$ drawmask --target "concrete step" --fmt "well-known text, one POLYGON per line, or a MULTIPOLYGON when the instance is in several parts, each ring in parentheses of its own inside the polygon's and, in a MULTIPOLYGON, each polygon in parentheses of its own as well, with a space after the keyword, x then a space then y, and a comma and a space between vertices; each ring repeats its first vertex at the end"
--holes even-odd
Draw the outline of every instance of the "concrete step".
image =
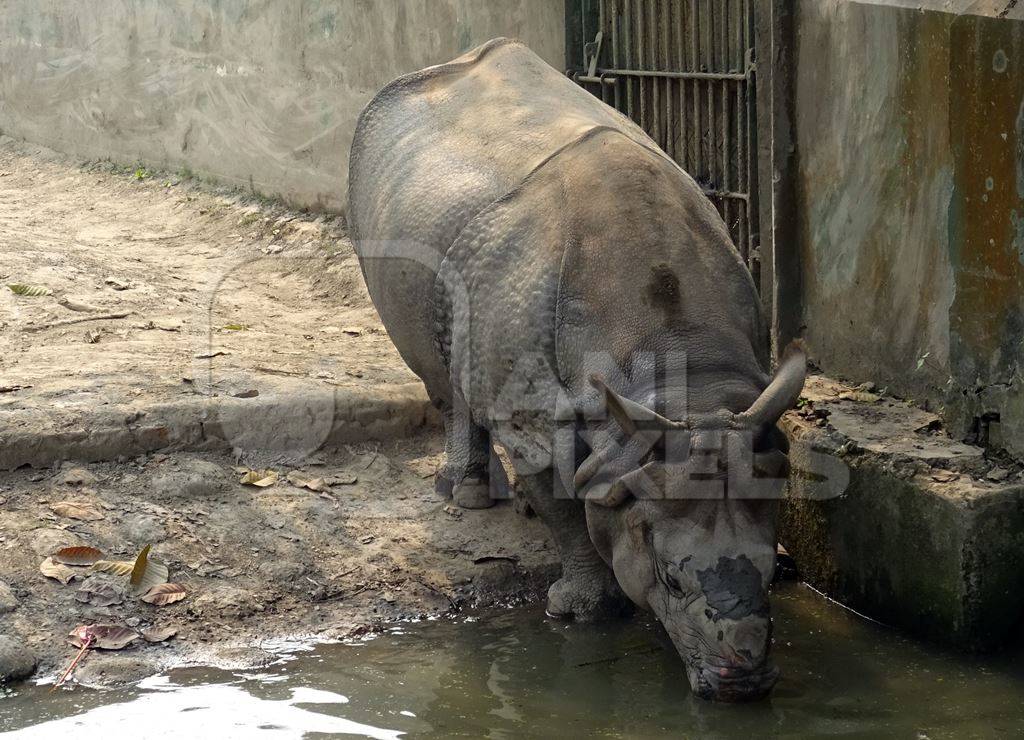
POLYGON ((1010 460, 992 461, 982 449, 951 440, 942 430, 939 417, 895 399, 881 397, 820 376, 808 379, 803 407, 784 416, 783 425, 791 439, 794 471, 782 510, 780 540, 797 562, 802 578, 840 602, 872 618, 933 641, 972 651, 994 649, 1014 636, 1024 614, 1024 488, 1020 465, 1010 460), (840 485, 824 485, 822 472, 840 485), (848 483, 842 487, 843 469, 848 470, 848 483))

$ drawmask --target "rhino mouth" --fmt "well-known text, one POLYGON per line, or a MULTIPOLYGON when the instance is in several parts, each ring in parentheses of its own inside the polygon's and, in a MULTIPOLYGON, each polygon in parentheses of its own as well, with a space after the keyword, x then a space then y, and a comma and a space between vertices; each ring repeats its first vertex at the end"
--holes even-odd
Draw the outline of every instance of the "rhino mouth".
POLYGON ((769 662, 755 670, 719 667, 704 661, 686 666, 693 693, 699 698, 706 700, 730 703, 752 702, 762 699, 768 695, 777 682, 780 672, 778 668, 769 662))

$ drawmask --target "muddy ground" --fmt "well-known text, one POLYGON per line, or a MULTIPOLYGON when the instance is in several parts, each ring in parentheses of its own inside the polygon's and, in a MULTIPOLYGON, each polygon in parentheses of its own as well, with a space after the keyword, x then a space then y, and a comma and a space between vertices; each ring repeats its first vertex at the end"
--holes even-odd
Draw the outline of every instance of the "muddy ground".
POLYGON ((150 627, 173 627, 178 635, 160 645, 138 640, 119 652, 91 652, 76 672, 79 681, 98 685, 130 681, 171 665, 198 663, 245 666, 268 660, 267 646, 286 638, 333 639, 395 620, 450 613, 468 605, 504 603, 538 597, 557 574, 557 557, 541 524, 516 513, 508 501, 481 513, 453 509, 434 494, 432 479, 443 445, 419 384, 398 357, 369 302, 341 220, 301 213, 178 175, 76 161, 0 136, 0 447, 16 450, 0 480, 0 637, 0 675, 17 663, 17 646, 25 646, 41 677, 53 677, 74 654, 64 637, 79 624, 117 624, 142 632, 150 627), (98 547, 109 560, 130 560, 146 545, 188 594, 178 603, 154 607, 123 591, 127 579, 78 571, 67 585, 40 573, 41 561, 62 547, 98 547), (278 411, 268 418, 266 400, 279 397, 283 383, 292 398, 330 398, 329 412, 347 409, 340 435, 303 422, 297 432, 278 411), (209 411, 230 400, 233 429, 190 436, 173 425, 192 412, 200 431, 209 428, 209 411), (245 467, 277 470, 279 481, 264 489, 239 483, 245 467), (325 482, 316 491, 287 482, 294 471, 325 482), (6 284, 41 286, 45 295, 17 296, 6 284), (63 502, 73 502, 85 518, 72 518, 63 502), (122 428, 104 427, 113 415, 122 428))

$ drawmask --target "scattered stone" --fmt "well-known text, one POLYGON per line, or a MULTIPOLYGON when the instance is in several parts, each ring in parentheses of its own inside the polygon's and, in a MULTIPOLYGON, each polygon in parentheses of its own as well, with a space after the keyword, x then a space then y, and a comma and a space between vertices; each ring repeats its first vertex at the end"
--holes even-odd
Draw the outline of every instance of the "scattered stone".
POLYGON ((0 581, 0 615, 7 614, 17 609, 19 603, 17 597, 8 584, 0 581))
POLYGON ((1001 482, 1007 479, 1010 475, 1010 471, 999 467, 995 467, 989 471, 986 477, 987 480, 995 482, 1001 482))
POLYGON ((81 545, 81 541, 73 533, 60 529, 43 528, 37 530, 33 533, 30 548, 37 556, 46 557, 63 548, 81 545))
POLYGON ((262 563, 259 567, 259 573, 269 580, 285 583, 291 582, 302 577, 306 571, 305 565, 299 562, 284 560, 273 560, 262 563))
POLYGON ((110 286, 116 291, 121 291, 128 290, 132 285, 128 282, 112 276, 110 276, 105 279, 105 283, 110 286))
POLYGON ((0 635, 0 684, 7 682, 22 680, 29 677, 35 670, 37 663, 35 656, 25 647, 24 640, 8 635, 0 635))
POLYGON ((121 686, 137 682, 154 674, 154 668, 151 661, 141 656, 109 652, 90 651, 88 658, 82 661, 75 674, 76 682, 88 686, 121 686))
POLYGON ((89 471, 83 468, 77 467, 64 470, 60 475, 60 482, 66 485, 78 486, 92 484, 97 482, 97 477, 89 471))
POLYGON ((131 514, 124 518, 123 530, 127 540, 140 545, 163 542, 167 536, 167 530, 160 520, 151 515, 143 514, 131 514))

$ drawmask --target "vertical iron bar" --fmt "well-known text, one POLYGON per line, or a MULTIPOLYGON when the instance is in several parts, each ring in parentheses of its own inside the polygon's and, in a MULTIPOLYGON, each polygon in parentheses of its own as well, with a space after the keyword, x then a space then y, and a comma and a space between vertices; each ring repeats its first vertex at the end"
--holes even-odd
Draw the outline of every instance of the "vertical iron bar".
MULTIPOLYGON (((622 16, 624 28, 624 60, 625 68, 631 68, 634 50, 634 46, 632 42, 632 9, 631 4, 632 0, 624 0, 624 7, 622 16)), ((626 89, 626 109, 624 112, 627 117, 633 118, 633 81, 627 78, 624 82, 626 89)))
MULTIPOLYGON (((702 177, 702 139, 703 135, 701 123, 700 84, 699 80, 693 80, 692 84, 694 147, 694 170, 691 174, 698 182, 702 177)), ((691 14, 691 49, 693 57, 693 71, 700 71, 700 52, 699 13, 698 0, 691 0, 690 4, 691 14)))

